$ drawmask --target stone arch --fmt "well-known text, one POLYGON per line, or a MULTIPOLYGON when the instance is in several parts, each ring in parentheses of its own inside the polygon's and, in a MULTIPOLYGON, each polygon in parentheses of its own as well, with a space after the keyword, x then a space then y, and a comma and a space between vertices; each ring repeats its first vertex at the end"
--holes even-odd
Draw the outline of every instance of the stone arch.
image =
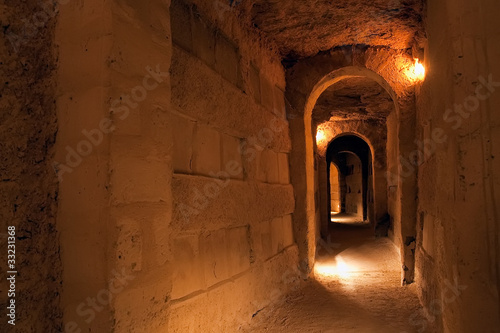
MULTIPOLYGON (((370 148, 371 158, 372 193, 374 202, 369 220, 373 225, 374 228, 378 222, 386 216, 388 211, 387 206, 387 179, 386 174, 387 170, 386 137, 380 138, 375 136, 376 133, 369 133, 363 132, 358 129, 351 129, 346 131, 342 128, 338 128, 331 133, 327 133, 326 136, 327 146, 339 137, 350 135, 358 137, 367 143, 368 147, 370 148), (330 134, 333 134, 330 139, 330 134)), ((318 152, 319 159, 326 157, 326 150, 318 152)), ((323 216, 322 225, 328 222, 328 217, 323 216)), ((320 197, 326 196, 329 194, 321 190, 320 197)))
POLYGON ((328 145, 335 140, 341 137, 346 136, 355 136, 361 139, 366 142, 366 143, 370 149, 372 155, 373 157, 375 153, 375 149, 372 143, 372 139, 363 134, 362 134, 357 131, 354 131, 350 130, 352 131, 341 132, 337 134, 334 136, 329 140, 328 145))
MULTIPOLYGON (((312 219, 318 224, 318 218, 316 215, 316 209, 312 209, 318 205, 315 201, 318 196, 316 194, 317 191, 314 167, 314 155, 316 150, 312 126, 312 115, 314 107, 319 97, 327 88, 344 79, 352 77, 366 77, 376 82, 382 86, 393 99, 396 115, 400 114, 399 113, 398 97, 389 83, 381 76, 368 68, 356 66, 348 66, 333 71, 325 75, 312 89, 306 100, 304 111, 305 146, 306 170, 306 191, 307 195, 306 202, 308 215, 307 217, 310 224, 312 219)), ((372 156, 375 156, 372 149, 372 156)))
MULTIPOLYGON (((317 149, 313 134, 312 121, 313 110, 320 95, 330 86, 344 79, 354 77, 365 77, 373 80, 382 86, 393 99, 395 112, 397 120, 397 142, 394 148, 399 155, 411 150, 413 146, 409 139, 414 137, 414 129, 411 123, 415 116, 414 92, 412 86, 398 81, 398 78, 386 78, 387 74, 391 73, 395 76, 394 70, 396 58, 389 56, 385 64, 374 65, 373 57, 367 54, 364 62, 360 65, 353 66, 353 60, 338 61, 333 55, 329 63, 326 55, 319 55, 316 64, 314 59, 308 59, 287 70, 287 98, 290 103, 289 110, 291 132, 292 136, 291 177, 296 193, 296 207, 294 215, 294 230, 299 246, 299 252, 303 267, 307 268, 310 273, 315 260, 316 244, 319 240, 321 223, 319 216, 320 206, 316 173, 322 161, 318 161, 316 153, 317 149), (293 113, 299 113, 300 117, 296 117, 293 113)), ((400 225, 394 238, 396 243, 401 249, 403 272, 403 281, 408 282, 413 281, 413 272, 414 254, 411 247, 405 246, 405 240, 411 239, 415 233, 416 206, 415 201, 416 187, 416 173, 406 177, 404 183, 400 178, 398 169, 398 199, 397 220, 400 225), (405 200, 404 205, 401 198, 405 200)))
MULTIPOLYGON (((347 133, 344 135, 339 135, 329 142, 326 157, 326 165, 327 179, 318 179, 318 182, 322 181, 324 182, 329 179, 329 165, 334 160, 337 153, 350 153, 357 156, 362 166, 362 202, 363 208, 362 213, 363 219, 365 219, 371 223, 375 224, 374 206, 369 204, 368 197, 368 193, 374 191, 374 184, 373 177, 370 177, 370 168, 373 172, 373 150, 368 141, 360 136, 347 133), (345 145, 348 142, 355 145, 349 149, 346 147, 342 147, 342 141, 345 145)), ((323 234, 327 234, 331 216, 329 207, 322 207, 322 219, 321 221, 323 234)), ((320 192, 320 197, 324 197, 329 198, 329 190, 325 192, 320 191, 324 187, 320 186, 319 188, 320 192)))

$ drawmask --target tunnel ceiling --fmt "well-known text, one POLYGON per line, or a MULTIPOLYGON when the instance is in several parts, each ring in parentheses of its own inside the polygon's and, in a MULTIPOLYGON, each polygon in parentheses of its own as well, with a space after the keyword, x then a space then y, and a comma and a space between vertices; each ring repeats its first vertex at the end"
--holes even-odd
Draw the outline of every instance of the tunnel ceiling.
POLYGON ((250 13, 252 24, 269 38, 275 41, 283 57, 306 57, 337 46, 360 44, 376 46, 385 46, 397 49, 405 49, 411 47, 413 41, 422 37, 420 32, 423 31, 421 15, 423 11, 423 0, 272 0, 255 0, 250 8, 250 13))
POLYGON ((381 119, 385 119, 394 107, 392 99, 388 93, 376 82, 370 79, 362 77, 345 79, 329 87, 319 98, 313 111, 313 121, 318 124, 327 120, 360 119, 360 120, 381 119))

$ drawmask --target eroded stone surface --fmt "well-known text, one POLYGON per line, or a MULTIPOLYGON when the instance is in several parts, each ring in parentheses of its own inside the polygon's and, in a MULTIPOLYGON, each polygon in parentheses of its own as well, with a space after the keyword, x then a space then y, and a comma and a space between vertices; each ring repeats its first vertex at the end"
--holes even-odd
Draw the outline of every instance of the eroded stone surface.
POLYGON ((347 0, 343 1, 318 0, 312 1, 290 1, 286 0, 270 1, 258 0, 253 3, 251 9, 252 23, 278 44, 282 55, 309 56, 336 46, 358 44, 365 44, 375 46, 386 46, 396 49, 408 48, 413 42, 415 38, 420 38, 422 29, 422 1, 418 0, 407 1, 393 0, 381 0, 371 1, 361 0, 351 1, 347 0))
POLYGON ((16 326, 7 325, 8 317, 3 313, 0 330, 5 331, 13 328, 20 332, 39 332, 60 331, 62 323, 62 314, 59 304, 62 278, 58 236, 55 224, 58 190, 56 176, 52 167, 55 137, 57 130, 54 71, 56 66, 54 39, 55 9, 51 0, 43 6, 37 1, 3 1, 0 7, 0 21, 2 26, 0 52, 0 164, 0 211, 2 272, 0 276, 2 281, 2 293, 1 308, 5 310, 7 305, 6 287, 7 241, 6 234, 8 225, 16 227, 16 263, 14 270, 18 270, 16 289, 16 326), (40 13, 40 23, 34 24, 33 13, 40 13))
POLYGON ((348 119, 351 120, 360 119, 368 121, 375 120, 384 120, 390 112, 394 110, 394 102, 389 94, 376 82, 367 78, 360 77, 358 78, 349 78, 341 81, 329 87, 319 98, 313 112, 313 120, 318 124, 328 119, 331 121, 348 119))

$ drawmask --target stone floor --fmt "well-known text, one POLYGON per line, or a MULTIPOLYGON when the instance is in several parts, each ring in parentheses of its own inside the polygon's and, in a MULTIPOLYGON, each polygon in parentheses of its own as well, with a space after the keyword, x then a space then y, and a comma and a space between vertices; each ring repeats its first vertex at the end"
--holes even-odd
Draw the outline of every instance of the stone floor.
POLYGON ((339 223, 346 224, 344 223, 351 224, 365 224, 369 222, 363 221, 362 217, 354 214, 344 213, 340 213, 332 212, 331 215, 331 222, 334 223, 339 223))
POLYGON ((400 273, 399 252, 388 238, 375 238, 369 224, 361 224, 356 221, 348 220, 343 223, 332 223, 330 237, 318 252, 315 268, 315 278, 303 283, 298 289, 272 305, 265 308, 254 316, 250 326, 241 329, 245 332, 295 332, 326 333, 361 332, 387 333, 433 332, 425 320, 413 285, 402 287, 400 283, 400 273))

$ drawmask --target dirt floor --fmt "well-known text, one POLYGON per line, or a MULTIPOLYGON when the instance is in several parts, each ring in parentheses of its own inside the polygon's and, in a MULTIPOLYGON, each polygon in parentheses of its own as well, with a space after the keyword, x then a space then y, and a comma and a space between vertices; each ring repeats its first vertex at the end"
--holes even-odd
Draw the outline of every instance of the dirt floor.
POLYGON ((315 270, 315 279, 311 279, 279 302, 265 308, 254 316, 250 326, 243 329, 244 332, 312 332, 316 333, 369 332, 392 332, 396 333, 431 332, 422 316, 421 307, 415 292, 415 286, 402 287, 400 283, 401 276, 398 250, 388 238, 373 238, 373 232, 368 225, 359 223, 335 223, 329 240, 323 244, 322 249, 318 252, 315 270))

